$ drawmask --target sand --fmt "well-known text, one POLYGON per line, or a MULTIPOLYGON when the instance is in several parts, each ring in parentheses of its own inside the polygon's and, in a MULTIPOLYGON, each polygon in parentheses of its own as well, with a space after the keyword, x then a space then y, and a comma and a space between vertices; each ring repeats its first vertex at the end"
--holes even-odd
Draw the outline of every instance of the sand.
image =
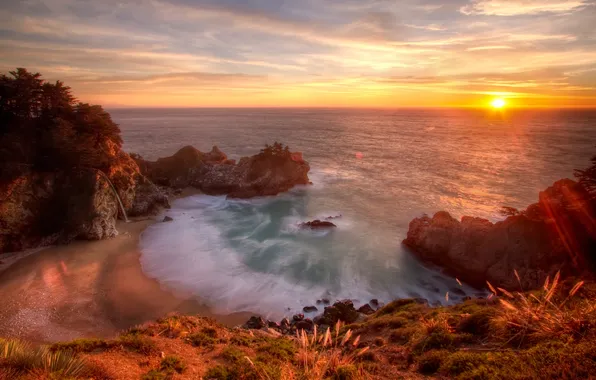
POLYGON ((120 234, 113 239, 98 241, 77 241, 65 246, 56 246, 2 258, 4 270, 0 272, 0 336, 20 338, 41 343, 67 340, 83 337, 111 337, 130 327, 154 320, 172 312, 210 316, 229 326, 241 324, 250 317, 246 312, 229 315, 215 315, 195 297, 182 294, 175 294, 161 287, 157 281, 149 278, 142 272, 139 260, 140 256, 138 245, 140 233, 150 224, 155 222, 157 218, 134 220, 129 223, 119 222, 117 228, 120 234))

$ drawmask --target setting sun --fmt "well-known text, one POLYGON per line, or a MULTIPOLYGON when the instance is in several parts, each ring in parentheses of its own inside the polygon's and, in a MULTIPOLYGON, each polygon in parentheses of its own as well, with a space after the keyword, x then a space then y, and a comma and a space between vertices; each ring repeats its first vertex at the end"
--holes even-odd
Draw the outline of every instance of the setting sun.
POLYGON ((494 108, 499 109, 503 108, 506 104, 505 100, 501 98, 496 98, 491 102, 491 106, 494 108))

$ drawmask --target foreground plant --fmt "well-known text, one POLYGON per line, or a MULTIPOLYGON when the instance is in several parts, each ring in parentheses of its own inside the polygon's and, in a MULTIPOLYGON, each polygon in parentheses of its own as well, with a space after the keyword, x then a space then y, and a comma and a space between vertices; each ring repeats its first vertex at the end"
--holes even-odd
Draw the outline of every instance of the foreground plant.
MULTIPOLYGON (((494 325, 505 337, 508 343, 516 343, 521 346, 526 341, 538 341, 555 337, 569 336, 575 338, 582 338, 586 333, 591 323, 596 320, 596 305, 589 300, 583 299, 572 305, 573 297, 584 286, 584 281, 577 282, 566 295, 561 291, 559 280, 561 273, 557 272, 552 281, 548 276, 540 293, 526 295, 520 292, 512 293, 500 288, 495 289, 489 282, 489 287, 496 296, 499 292, 508 299, 501 298, 499 301, 502 306, 493 321, 494 325)), ((520 283, 519 276, 515 270, 515 275, 520 283)))
POLYGON ((341 336, 340 332, 342 326, 340 321, 338 321, 332 334, 329 327, 324 334, 318 334, 317 327, 315 324, 313 335, 309 336, 304 330, 297 331, 297 335, 300 345, 299 358, 305 374, 310 379, 322 379, 332 376, 344 379, 353 379, 362 377, 355 364, 356 358, 368 351, 370 347, 365 347, 356 351, 360 341, 360 336, 352 339, 353 334, 351 329, 341 336))
POLYGON ((73 351, 64 351, 52 352, 46 347, 33 348, 26 343, 16 340, 0 340, 0 373, 10 373, 13 379, 32 373, 41 376, 45 375, 60 378, 80 378, 88 375, 90 371, 85 361, 77 356, 73 351))

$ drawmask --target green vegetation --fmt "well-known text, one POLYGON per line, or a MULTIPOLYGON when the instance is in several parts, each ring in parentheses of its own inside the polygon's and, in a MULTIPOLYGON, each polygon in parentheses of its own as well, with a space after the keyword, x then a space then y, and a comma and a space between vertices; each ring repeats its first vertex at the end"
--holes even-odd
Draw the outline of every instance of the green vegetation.
POLYGON ((575 175, 578 179, 579 182, 593 197, 596 196, 596 155, 591 160, 592 164, 590 167, 584 170, 576 170, 575 175))
POLYGON ((95 375, 92 367, 88 366, 85 361, 78 357, 76 353, 69 351, 59 352, 53 352, 45 347, 34 348, 23 342, 16 340, 8 340, 0 339, 0 374, 7 373, 11 375, 7 378, 16 378, 33 373, 51 378, 84 378, 95 375))
POLYGON ((174 371, 178 373, 183 373, 187 366, 183 363, 182 359, 177 356, 167 356, 161 361, 160 366, 160 370, 165 371, 174 371))
POLYGON ((288 157, 292 154, 291 153, 288 146, 283 144, 276 141, 273 145, 266 144, 265 148, 260 151, 260 155, 265 156, 272 157, 270 156, 279 157, 288 157))
POLYGON ((590 378, 596 371, 596 306, 593 301, 596 294, 596 284, 580 282, 560 284, 557 276, 545 283, 543 289, 527 293, 510 293, 501 289, 494 289, 491 299, 478 299, 447 307, 431 307, 419 300, 399 300, 389 304, 361 322, 345 326, 340 323, 322 333, 316 330, 310 335, 301 330, 297 336, 276 337, 259 330, 227 329, 209 318, 176 316, 160 320, 154 324, 129 330, 115 340, 85 339, 34 349, 17 341, 0 341, 0 372, 14 378, 37 371, 50 378, 110 378, 103 369, 91 368, 85 360, 90 356, 103 355, 105 351, 110 351, 108 358, 132 356, 138 365, 138 377, 148 380, 182 378, 197 374, 205 379, 250 380, 394 378, 424 376, 461 379, 563 379, 590 378), (210 367, 196 367, 196 361, 183 356, 189 349, 210 367), (145 361, 138 362, 138 354, 149 355, 145 361), (163 358, 156 362, 157 354, 162 351, 163 358), (198 349, 189 348, 188 342, 198 349))
POLYGON ((0 75, 0 162, 2 175, 9 179, 29 169, 40 170, 70 169, 74 166, 90 167, 104 171, 111 166, 122 144, 119 127, 111 119, 110 115, 99 106, 76 102, 69 88, 59 81, 52 83, 44 81, 39 73, 31 73, 21 67, 7 75, 0 75))

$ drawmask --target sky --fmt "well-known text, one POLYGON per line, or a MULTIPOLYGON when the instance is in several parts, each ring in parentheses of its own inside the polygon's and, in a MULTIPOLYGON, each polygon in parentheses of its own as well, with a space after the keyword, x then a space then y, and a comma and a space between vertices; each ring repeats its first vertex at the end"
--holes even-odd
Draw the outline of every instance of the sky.
POLYGON ((484 107, 497 97, 505 98, 510 107, 596 107, 596 0, 254 0, 95 0, 0 0, 0 72, 5 73, 20 66, 42 74, 47 80, 63 80, 81 101, 112 107, 272 107, 484 107))

